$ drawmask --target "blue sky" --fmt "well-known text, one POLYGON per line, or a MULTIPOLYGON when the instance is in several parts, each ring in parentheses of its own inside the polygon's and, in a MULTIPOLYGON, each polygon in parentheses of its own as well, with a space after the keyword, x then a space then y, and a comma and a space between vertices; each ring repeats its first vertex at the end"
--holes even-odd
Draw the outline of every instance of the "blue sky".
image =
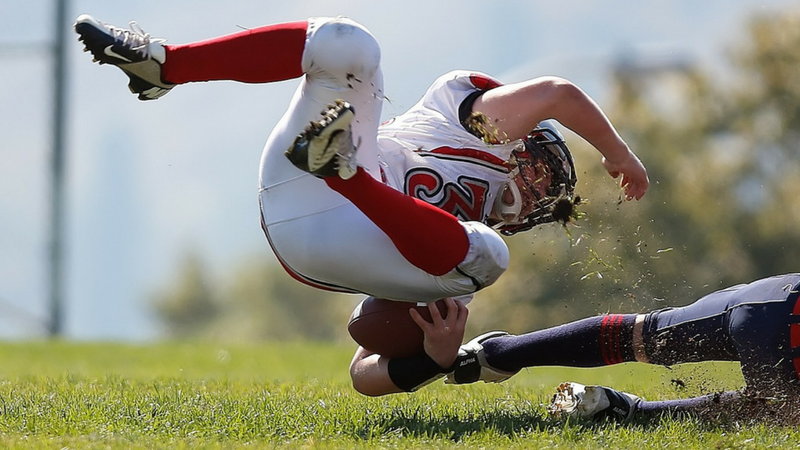
MULTIPOLYGON (((203 255, 214 273, 221 273, 269 253, 258 223, 257 172, 261 147, 296 87, 296 81, 257 85, 217 82, 181 86, 159 101, 142 103, 127 91, 125 76, 112 67, 94 65, 71 35, 68 47, 69 118, 67 122, 66 337, 78 339, 143 340, 158 337, 147 298, 173 276, 184 251, 194 249, 203 255)), ((411 106, 438 74, 457 68, 485 71, 509 82, 540 75, 562 75, 578 83, 602 102, 605 78, 610 65, 621 56, 685 58, 714 68, 723 58, 725 50, 742 38, 745 19, 756 12, 777 10, 798 4, 794 1, 695 0, 542 2, 529 0, 436 2, 413 0, 394 2, 320 0, 291 2, 146 0, 137 2, 70 1, 70 18, 85 12, 120 27, 135 19, 149 33, 179 44, 274 22, 303 19, 315 15, 347 15, 365 24, 381 42, 387 93, 391 100, 383 112, 387 118, 411 106)), ((11 0, 0 3, 0 289, 0 338, 38 337, 41 319, 46 316, 49 121, 51 88, 47 44, 54 37, 52 0, 11 0)))

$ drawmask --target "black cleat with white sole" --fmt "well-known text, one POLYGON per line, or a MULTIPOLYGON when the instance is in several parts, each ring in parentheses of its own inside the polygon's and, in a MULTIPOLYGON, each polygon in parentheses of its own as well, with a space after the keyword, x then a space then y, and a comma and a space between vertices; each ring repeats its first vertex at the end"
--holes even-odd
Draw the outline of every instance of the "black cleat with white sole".
POLYGON ((352 134, 350 125, 354 117, 354 109, 350 104, 342 100, 338 100, 324 111, 320 120, 316 122, 311 122, 295 140, 293 144, 285 153, 286 157, 299 169, 312 174, 320 178, 338 176, 344 179, 349 179, 355 174, 357 169, 355 159, 356 148, 353 143, 352 134))
POLYGON ((82 14, 76 20, 74 28, 79 37, 79 41, 83 42, 86 51, 91 52, 96 63, 116 65, 130 78, 129 87, 131 92, 137 94, 140 100, 151 100, 159 98, 169 92, 175 85, 163 81, 161 77, 161 66, 164 62, 166 57, 166 51, 163 45, 164 40, 151 38, 149 34, 140 29, 135 22, 130 22, 130 29, 123 29, 102 22, 87 14, 82 14))

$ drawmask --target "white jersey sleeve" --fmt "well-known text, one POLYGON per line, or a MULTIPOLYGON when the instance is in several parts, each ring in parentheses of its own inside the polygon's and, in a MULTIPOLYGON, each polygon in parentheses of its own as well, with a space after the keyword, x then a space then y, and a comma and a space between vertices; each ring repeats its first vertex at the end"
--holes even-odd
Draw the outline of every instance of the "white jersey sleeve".
POLYGON ((405 113, 380 125, 378 133, 379 158, 386 183, 398 190, 443 209, 464 221, 485 221, 491 211, 495 198, 508 179, 508 160, 512 150, 519 146, 519 140, 497 145, 487 143, 466 130, 459 117, 459 107, 468 96, 477 91, 484 91, 500 85, 498 81, 484 74, 466 71, 452 71, 438 78, 419 101, 405 113))

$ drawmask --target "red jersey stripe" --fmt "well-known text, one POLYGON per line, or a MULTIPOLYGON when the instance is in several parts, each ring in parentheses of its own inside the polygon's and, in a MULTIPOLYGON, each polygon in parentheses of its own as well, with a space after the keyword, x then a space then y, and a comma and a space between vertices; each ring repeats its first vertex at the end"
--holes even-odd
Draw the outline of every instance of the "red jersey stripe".
POLYGON ((508 166, 508 162, 505 160, 493 154, 479 150, 466 148, 457 149, 450 147, 439 147, 429 151, 430 153, 451 156, 468 159, 473 159, 501 167, 507 170, 508 166))

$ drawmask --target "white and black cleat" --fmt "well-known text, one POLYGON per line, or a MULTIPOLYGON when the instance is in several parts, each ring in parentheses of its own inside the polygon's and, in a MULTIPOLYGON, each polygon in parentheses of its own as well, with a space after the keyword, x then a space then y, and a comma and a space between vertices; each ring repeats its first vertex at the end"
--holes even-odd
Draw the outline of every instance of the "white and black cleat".
POLYGON ((128 86, 132 93, 138 94, 139 100, 150 100, 159 98, 169 92, 176 85, 162 81, 162 73, 161 66, 166 60, 166 51, 163 45, 164 39, 155 39, 145 32, 134 22, 130 22, 130 29, 124 29, 104 23, 87 14, 82 14, 76 20, 74 27, 79 36, 79 41, 83 42, 86 51, 91 52, 96 63, 116 65, 129 77, 130 81, 128 86))
POLYGON ((473 383, 478 381, 491 382, 501 382, 510 378, 515 375, 518 371, 512 372, 505 371, 492 367, 487 361, 483 346, 483 343, 488 340, 499 337, 508 336, 509 334, 503 331, 492 331, 476 337, 460 347, 456 361, 453 367, 453 371, 447 374, 445 380, 445 384, 464 384, 473 383))
POLYGON ((337 100, 334 105, 329 105, 318 122, 311 122, 295 140, 291 147, 284 154, 297 168, 321 178, 333 176, 338 176, 343 179, 348 179, 355 175, 357 168, 355 155, 357 149, 352 140, 351 124, 354 117, 354 108, 348 103, 342 100, 337 100))
POLYGON ((554 416, 569 416, 600 421, 609 419, 620 423, 630 421, 642 399, 634 395, 602 386, 585 386, 581 384, 572 382, 560 383, 547 411, 554 416))

